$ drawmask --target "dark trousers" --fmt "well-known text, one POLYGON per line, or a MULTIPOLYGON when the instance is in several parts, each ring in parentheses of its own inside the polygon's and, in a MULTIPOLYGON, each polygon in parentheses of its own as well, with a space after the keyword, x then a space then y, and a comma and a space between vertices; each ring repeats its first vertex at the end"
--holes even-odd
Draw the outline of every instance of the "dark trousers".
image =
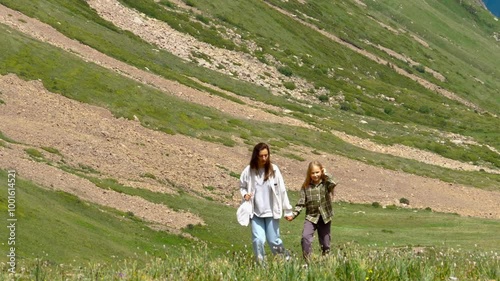
POLYGON ((303 230, 301 243, 302 247, 303 255, 306 260, 308 259, 312 251, 312 244, 315 230, 317 230, 318 234, 318 238, 321 248, 323 255, 329 253, 330 249, 331 231, 331 221, 325 224, 321 216, 320 216, 319 220, 317 224, 315 224, 305 219, 303 230))

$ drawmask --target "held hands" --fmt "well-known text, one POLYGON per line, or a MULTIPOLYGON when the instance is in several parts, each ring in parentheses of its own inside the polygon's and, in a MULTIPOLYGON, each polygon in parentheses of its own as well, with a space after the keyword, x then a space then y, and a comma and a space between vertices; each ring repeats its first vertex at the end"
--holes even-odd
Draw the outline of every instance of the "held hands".
POLYGON ((285 216, 285 219, 288 221, 292 221, 294 219, 293 216, 285 216))

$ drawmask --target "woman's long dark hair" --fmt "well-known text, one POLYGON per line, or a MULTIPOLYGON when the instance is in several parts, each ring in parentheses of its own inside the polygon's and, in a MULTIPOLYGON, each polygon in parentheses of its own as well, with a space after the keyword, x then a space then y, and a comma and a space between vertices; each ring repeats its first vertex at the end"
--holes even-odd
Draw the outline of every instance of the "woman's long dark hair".
POLYGON ((268 153, 268 157, 266 162, 264 166, 265 171, 265 175, 264 180, 266 181, 268 180, 270 176, 274 176, 274 170, 272 169, 271 158, 271 152, 268 144, 264 143, 258 143, 258 144, 254 146, 251 159, 250 162, 250 168, 256 172, 258 170, 259 156, 260 151, 267 149, 268 153))

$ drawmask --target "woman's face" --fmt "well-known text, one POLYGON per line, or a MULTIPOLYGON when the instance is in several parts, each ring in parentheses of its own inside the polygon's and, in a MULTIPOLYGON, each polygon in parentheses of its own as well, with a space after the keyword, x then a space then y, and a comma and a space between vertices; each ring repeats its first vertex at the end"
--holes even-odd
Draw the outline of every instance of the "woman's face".
POLYGON ((316 184, 320 183, 322 175, 322 171, 319 166, 313 166, 311 170, 311 174, 310 174, 312 182, 315 184, 316 184))
POLYGON ((258 164, 259 168, 260 168, 264 167, 268 160, 269 156, 269 154, 268 149, 263 149, 261 150, 260 150, 258 158, 258 164))

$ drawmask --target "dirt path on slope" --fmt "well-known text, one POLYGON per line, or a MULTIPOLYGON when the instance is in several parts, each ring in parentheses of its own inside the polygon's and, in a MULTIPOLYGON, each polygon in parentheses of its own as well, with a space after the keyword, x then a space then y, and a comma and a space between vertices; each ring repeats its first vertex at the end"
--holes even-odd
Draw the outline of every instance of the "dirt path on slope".
MULTIPOLYGON (((124 184, 160 192, 173 192, 178 190, 210 197, 225 204, 236 206, 240 199, 237 179, 228 174, 232 172, 239 173, 247 164, 250 154, 249 147, 243 145, 231 148, 178 135, 169 135, 145 128, 135 121, 114 118, 108 110, 75 101, 47 91, 39 81, 25 82, 13 75, 0 76, 0 97, 4 103, 0 107, 0 131, 6 136, 22 144, 9 144, 5 147, 0 146, 0 169, 17 169, 20 176, 46 187, 63 190, 93 202, 113 207, 123 211, 131 211, 144 219, 176 229, 202 221, 192 214, 174 212, 163 206, 144 201, 138 198, 100 189, 89 182, 57 168, 62 163, 75 169, 84 168, 100 172, 89 176, 115 179, 124 184), (41 152, 48 163, 33 161, 25 151, 26 148, 34 148, 41 152), (60 155, 47 152, 43 147, 56 148, 60 155)), ((451 212, 465 215, 500 219, 500 192, 490 192, 395 171, 385 170, 343 157, 326 154, 319 156, 312 153, 309 148, 299 147, 282 148, 281 153, 293 153, 303 157, 305 161, 294 160, 277 155, 272 156, 274 161, 280 166, 290 190, 297 190, 302 182, 306 162, 319 158, 338 179, 337 200, 366 203, 379 202, 384 205, 399 204, 399 199, 404 197, 410 200, 411 207, 418 208, 429 207, 436 211, 451 212)))
POLYGON ((488 173, 496 174, 500 174, 500 170, 471 164, 450 159, 441 156, 430 152, 399 144, 392 145, 390 146, 378 144, 367 139, 363 139, 358 137, 349 135, 342 132, 333 131, 332 133, 344 141, 350 143, 367 150, 387 154, 404 158, 416 160, 420 162, 456 170, 471 171, 480 171, 482 170, 488 173))

